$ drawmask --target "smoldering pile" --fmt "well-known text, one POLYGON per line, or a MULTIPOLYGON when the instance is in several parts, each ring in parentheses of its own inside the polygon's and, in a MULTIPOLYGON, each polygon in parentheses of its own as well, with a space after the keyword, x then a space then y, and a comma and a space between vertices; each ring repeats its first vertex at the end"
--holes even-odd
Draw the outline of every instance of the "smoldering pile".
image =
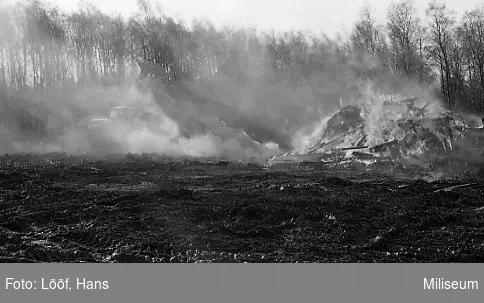
POLYGON ((484 131, 483 122, 479 119, 469 117, 445 110, 430 102, 426 103, 420 98, 388 100, 378 103, 367 103, 342 107, 337 112, 324 122, 317 134, 307 138, 303 151, 272 158, 269 162, 270 166, 293 165, 308 167, 331 166, 358 167, 364 169, 381 168, 385 167, 386 171, 394 172, 397 167, 408 172, 412 171, 420 177, 430 175, 434 178, 444 176, 443 171, 465 172, 481 166, 484 161, 484 131))

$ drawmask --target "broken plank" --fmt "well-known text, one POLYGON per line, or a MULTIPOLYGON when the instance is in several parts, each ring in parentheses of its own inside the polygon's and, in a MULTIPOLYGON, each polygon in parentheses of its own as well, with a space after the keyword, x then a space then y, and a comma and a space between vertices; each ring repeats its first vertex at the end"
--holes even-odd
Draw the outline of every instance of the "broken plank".
POLYGON ((478 184, 476 183, 469 183, 465 184, 455 185, 439 189, 434 191, 435 193, 445 191, 445 192, 449 192, 457 188, 462 188, 472 186, 478 184))

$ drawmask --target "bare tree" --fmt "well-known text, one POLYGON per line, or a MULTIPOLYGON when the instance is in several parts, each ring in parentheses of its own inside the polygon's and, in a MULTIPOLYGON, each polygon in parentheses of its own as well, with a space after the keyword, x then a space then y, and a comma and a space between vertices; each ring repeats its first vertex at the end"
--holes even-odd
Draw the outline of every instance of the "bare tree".
POLYGON ((466 59, 467 63, 466 67, 468 84, 472 94, 473 107, 477 108, 482 111, 484 111, 484 32, 484 8, 479 8, 465 14, 458 30, 458 34, 462 45, 463 53, 466 59))
POLYGON ((429 3, 426 13, 429 25, 429 36, 430 44, 428 48, 429 54, 436 63, 439 69, 440 77, 441 89, 446 99, 447 104, 450 109, 453 105, 455 94, 455 85, 453 85, 452 80, 451 52, 455 49, 455 41, 453 31, 454 33, 455 20, 452 12, 448 10, 445 3, 440 4, 436 1, 434 1, 429 3))
POLYGON ((407 76, 419 76, 423 81, 423 65, 424 65, 422 53, 424 40, 422 36, 424 32, 419 18, 418 19, 417 11, 412 0, 400 0, 402 1, 392 3, 388 11, 388 23, 387 25, 393 60, 393 67, 407 76))
POLYGON ((354 47, 359 50, 363 51, 375 56, 378 56, 382 49, 382 45, 384 42, 384 33, 382 27, 377 24, 375 19, 372 14, 369 6, 364 6, 360 13, 360 18, 355 25, 354 30, 351 36, 351 40, 354 47))

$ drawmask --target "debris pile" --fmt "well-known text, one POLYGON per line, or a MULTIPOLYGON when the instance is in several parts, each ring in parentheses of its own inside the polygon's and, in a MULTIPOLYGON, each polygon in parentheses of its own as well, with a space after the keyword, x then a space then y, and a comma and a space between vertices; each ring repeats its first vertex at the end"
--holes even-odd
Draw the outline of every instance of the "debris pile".
POLYGON ((378 104, 370 104, 352 105, 340 108, 334 115, 324 122, 323 129, 318 135, 308 138, 304 149, 301 153, 284 155, 280 157, 274 157, 268 162, 271 166, 282 164, 300 164, 348 165, 358 163, 367 167, 385 163, 415 166, 427 169, 436 166, 448 166, 457 161, 462 161, 465 167, 471 167, 484 162, 484 129, 481 121, 472 121, 461 115, 434 106, 430 103, 423 104, 419 98, 385 101, 378 104))

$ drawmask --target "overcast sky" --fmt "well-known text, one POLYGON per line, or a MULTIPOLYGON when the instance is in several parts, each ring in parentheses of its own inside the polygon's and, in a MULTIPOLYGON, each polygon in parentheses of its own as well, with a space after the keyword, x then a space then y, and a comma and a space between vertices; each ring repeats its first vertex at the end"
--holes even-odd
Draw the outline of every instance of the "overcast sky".
MULTIPOLYGON (((317 33, 323 32, 334 37, 335 33, 339 32, 343 34, 349 31, 353 23, 357 17, 362 6, 369 4, 380 21, 384 21, 390 1, 377 0, 256 0, 151 0, 152 3, 160 3, 167 15, 183 19, 189 25, 193 18, 206 18, 217 26, 226 24, 240 26, 252 26, 264 30, 273 29, 280 31, 291 29, 308 29, 317 33)), ((120 13, 126 17, 138 9, 136 0, 86 0, 104 12, 111 13, 120 13)), ((483 4, 483 0, 446 0, 447 5, 460 14, 464 11, 472 9, 483 4)), ((80 0, 46 0, 68 10, 73 10, 78 8, 80 0)), ((428 0, 414 0, 421 13, 427 6, 428 0)))

